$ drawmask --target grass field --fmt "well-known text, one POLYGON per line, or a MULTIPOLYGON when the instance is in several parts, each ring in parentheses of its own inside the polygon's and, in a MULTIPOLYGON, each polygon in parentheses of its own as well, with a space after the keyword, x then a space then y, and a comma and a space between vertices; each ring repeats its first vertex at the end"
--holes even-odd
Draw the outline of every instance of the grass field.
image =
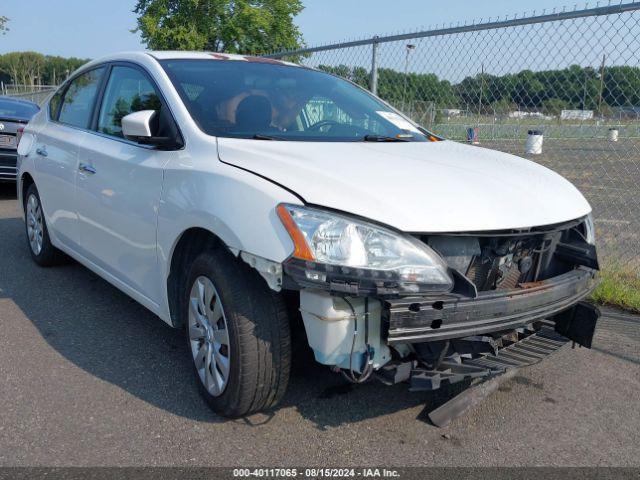
POLYGON ((561 140, 581 139, 589 141, 601 139, 606 142, 610 128, 617 128, 622 139, 640 139, 640 122, 624 120, 620 121, 612 120, 602 121, 598 120, 586 121, 565 121, 537 119, 517 119, 501 118, 496 120, 492 117, 474 118, 453 118, 449 121, 434 124, 429 129, 447 138, 463 141, 467 139, 467 127, 478 128, 480 141, 507 140, 525 140, 529 130, 542 130, 546 139, 561 140))
POLYGON ((605 267, 600 274, 600 282, 598 286, 591 296, 592 300, 599 304, 616 306, 636 313, 640 313, 640 279, 635 271, 618 266, 619 267, 605 267))

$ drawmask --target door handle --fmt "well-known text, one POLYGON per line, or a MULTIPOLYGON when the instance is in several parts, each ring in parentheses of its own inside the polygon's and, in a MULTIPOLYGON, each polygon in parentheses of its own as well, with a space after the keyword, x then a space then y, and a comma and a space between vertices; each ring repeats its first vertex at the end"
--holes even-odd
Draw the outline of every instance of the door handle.
POLYGON ((81 162, 79 165, 79 170, 85 173, 91 174, 95 174, 96 173, 96 169, 92 166, 88 164, 84 163, 81 162))
POLYGON ((47 157, 48 155, 45 145, 36 149, 36 154, 41 155, 39 156, 47 157))

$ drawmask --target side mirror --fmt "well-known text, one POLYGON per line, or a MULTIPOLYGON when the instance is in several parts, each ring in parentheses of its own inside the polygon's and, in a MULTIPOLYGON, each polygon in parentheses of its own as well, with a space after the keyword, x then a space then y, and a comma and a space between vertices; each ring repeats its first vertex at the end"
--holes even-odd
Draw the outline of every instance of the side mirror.
POLYGON ((144 145, 151 145, 166 148, 173 148, 176 144, 176 139, 169 137, 159 137, 153 135, 154 130, 157 130, 158 121, 156 111, 152 110, 144 110, 131 113, 123 117, 121 121, 123 136, 128 139, 144 145))
POLYGON ((152 121, 157 113, 153 110, 142 110, 144 111, 133 112, 123 117, 121 121, 123 135, 128 139, 136 141, 152 138, 152 121))

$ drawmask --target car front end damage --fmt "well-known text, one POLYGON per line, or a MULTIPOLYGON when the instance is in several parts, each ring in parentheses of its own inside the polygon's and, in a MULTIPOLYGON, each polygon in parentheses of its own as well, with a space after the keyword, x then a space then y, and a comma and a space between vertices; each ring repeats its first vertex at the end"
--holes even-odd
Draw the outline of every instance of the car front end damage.
MULTIPOLYGON (((433 390, 450 383, 490 379, 518 367, 535 363, 570 340, 590 348, 600 311, 583 301, 595 286, 595 273, 598 269, 591 216, 548 226, 499 231, 400 235, 436 254, 437 258, 426 262, 446 271, 445 279, 416 267, 417 261, 410 262, 410 268, 401 262, 385 270, 382 260, 367 258, 373 269, 353 261, 360 247, 351 237, 354 230, 363 239, 362 244, 381 258, 393 256, 396 246, 382 236, 388 231, 375 225, 370 232, 355 219, 353 227, 336 225, 336 220, 320 218, 325 227, 310 226, 315 220, 293 208, 279 214, 294 242, 297 251, 282 264, 282 288, 300 291, 300 309, 309 342, 317 361, 340 371, 351 381, 359 383, 373 376, 388 384, 409 381, 412 390, 433 390), (347 265, 340 265, 329 255, 332 248, 346 259, 347 265), (432 279, 440 283, 435 286, 424 282, 432 279)), ((410 259, 414 252, 401 250, 410 259)))

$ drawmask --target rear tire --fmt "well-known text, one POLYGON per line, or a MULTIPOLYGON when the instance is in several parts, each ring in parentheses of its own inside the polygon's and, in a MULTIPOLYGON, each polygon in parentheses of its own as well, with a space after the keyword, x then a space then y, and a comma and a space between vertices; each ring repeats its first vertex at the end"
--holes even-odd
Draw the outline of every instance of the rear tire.
POLYGON ((27 190, 25 197, 24 209, 25 213, 25 227, 27 238, 27 242, 32 259, 40 266, 46 267, 58 265, 65 262, 67 258, 65 254, 55 247, 51 243, 44 213, 38 191, 35 184, 31 184, 27 190))
POLYGON ((291 359, 291 352, 289 324, 285 304, 281 296, 272 291, 261 277, 245 263, 237 259, 225 249, 219 248, 202 253, 192 264, 183 297, 183 316, 186 320, 187 339, 194 363, 194 369, 201 394, 215 412, 226 417, 240 417, 273 407, 284 395, 288 382, 291 359))

